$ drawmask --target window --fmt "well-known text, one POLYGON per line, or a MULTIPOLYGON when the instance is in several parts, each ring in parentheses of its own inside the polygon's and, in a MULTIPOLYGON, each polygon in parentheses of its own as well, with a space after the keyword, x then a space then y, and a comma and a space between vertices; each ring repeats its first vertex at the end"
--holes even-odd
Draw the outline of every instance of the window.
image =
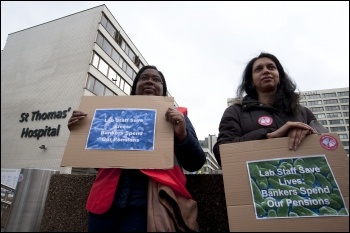
POLYGON ((100 61, 98 69, 100 71, 106 76, 107 76, 108 70, 108 66, 106 62, 104 60, 100 59, 100 61))
POLYGON ((339 120, 329 120, 329 124, 331 125, 338 124, 342 124, 345 122, 341 119, 337 119, 339 120))
POLYGON ((124 90, 124 86, 125 82, 122 78, 120 81, 120 85, 119 86, 121 90, 124 90))
POLYGON ((122 64, 122 68, 125 73, 132 79, 135 77, 133 76, 137 76, 136 75, 135 71, 123 60, 122 64), (133 74, 135 73, 135 75, 133 74))
POLYGON ((101 24, 106 28, 107 26, 107 21, 108 21, 104 14, 102 14, 101 24))
POLYGON ((109 70, 108 77, 111 81, 115 80, 117 76, 117 74, 114 70, 110 68, 109 70))
POLYGON ((98 55, 94 53, 93 58, 92 65, 96 68, 98 68, 99 58, 99 56, 98 55))
POLYGON ((120 46, 123 39, 121 33, 120 35, 120 31, 117 31, 115 36, 115 40, 118 45, 120 46))
POLYGON ((333 104, 338 103, 338 100, 336 99, 331 99, 329 100, 324 100, 324 104, 333 104))
POLYGON ((140 70, 143 66, 144 68, 144 65, 141 61, 139 67, 140 70))
POLYGON ((112 52, 112 47, 109 42, 105 39, 103 43, 103 46, 102 48, 110 57, 112 52))
POLYGON ((139 56, 135 56, 135 58, 134 62, 136 66, 137 67, 138 67, 140 63, 140 59, 139 56))
POLYGON ((311 105, 322 105, 322 101, 320 100, 316 100, 318 101, 309 101, 308 104, 311 105))
POLYGON ((104 91, 105 87, 104 86, 100 81, 96 80, 95 81, 95 85, 93 91, 97 96, 102 96, 104 95, 104 91))
POLYGON ((335 113, 327 113, 327 118, 331 118, 342 117, 342 114, 339 112, 335 113))
POLYGON ((129 46, 125 43, 125 52, 129 57, 129 53, 130 49, 129 46))
POLYGON ((309 95, 308 98, 311 99, 316 99, 321 98, 320 94, 312 94, 314 95, 309 95))
POLYGON ((346 131, 346 127, 341 126, 339 127, 330 127, 330 131, 333 132, 337 132, 346 131))
POLYGON ((124 61, 122 65, 122 69, 126 72, 127 66, 128 66, 126 62, 124 61))
POLYGON ((91 91, 93 90, 95 80, 90 74, 88 77, 86 88, 91 91))
POLYGON ((123 67, 124 62, 125 63, 124 59, 120 59, 118 65, 121 67, 123 67))
POLYGON ((348 135, 346 134, 338 134, 339 138, 342 139, 348 139, 348 135))
POLYGON ((349 110, 349 105, 343 105, 341 106, 342 110, 349 110))
POLYGON ((128 65, 126 65, 126 72, 129 77, 132 78, 132 72, 133 72, 132 68, 128 65))
POLYGON ((127 83, 125 82, 124 88, 124 92, 129 95, 131 91, 131 86, 127 83))
MULTIPOLYGON (((127 94, 130 94, 131 87, 125 80, 121 78, 119 74, 102 59, 97 55, 99 54, 94 53, 93 58, 93 65, 105 76, 110 80, 117 86, 127 94)), ((94 87, 89 87, 88 89, 92 91, 94 93, 99 95, 103 95, 98 85, 97 87, 95 82, 94 86, 95 85, 94 87)), ((133 75, 135 73, 125 62, 125 67, 129 67, 133 75)), ((109 95, 108 93, 104 95, 109 95)))
POLYGON ((324 111, 323 107, 312 107, 309 109, 313 112, 320 112, 324 111))
POLYGON ((106 29, 108 32, 112 37, 113 38, 115 38, 116 29, 114 27, 111 23, 112 22, 108 21, 106 29))
POLYGON ((96 41, 98 45, 102 48, 104 38, 103 37, 100 33, 100 31, 97 36, 97 37, 96 41))
POLYGON ((334 92, 332 93, 324 93, 322 94, 323 98, 325 98, 336 97, 336 93, 334 92))
POLYGON ((103 84, 90 74, 89 75, 87 80, 86 89, 87 89, 91 91, 93 93, 98 96, 112 96, 117 95, 113 92, 103 84))
POLYGON ((134 62, 135 61, 135 57, 136 57, 135 53, 129 48, 129 50, 128 55, 132 62, 133 61, 134 62))
POLYGON ((315 116, 317 119, 326 118, 325 114, 323 113, 321 114, 315 114, 315 116))
POLYGON ((110 89, 106 88, 105 91, 105 96, 114 96, 114 94, 110 89))
POLYGON ((327 106, 325 107, 326 111, 333 111, 340 110, 340 107, 338 106, 327 106))
POLYGON ((349 96, 349 91, 344 91, 346 92, 338 92, 338 96, 349 96))
POLYGON ((124 40, 123 39, 120 47, 125 51, 126 48, 126 44, 124 40))
POLYGON ((119 61, 121 58, 118 52, 114 49, 112 51, 112 56, 111 56, 114 61, 118 64, 119 64, 119 61))
POLYGON ((121 79, 119 75, 117 73, 117 77, 116 75, 115 79, 112 80, 116 85, 117 86, 119 87, 120 85, 120 81, 121 79))
POLYGON ((324 126, 327 125, 327 121, 325 120, 319 120, 319 123, 324 126))
POLYGON ((349 103, 349 99, 345 98, 343 99, 339 99, 339 102, 342 103, 349 103))

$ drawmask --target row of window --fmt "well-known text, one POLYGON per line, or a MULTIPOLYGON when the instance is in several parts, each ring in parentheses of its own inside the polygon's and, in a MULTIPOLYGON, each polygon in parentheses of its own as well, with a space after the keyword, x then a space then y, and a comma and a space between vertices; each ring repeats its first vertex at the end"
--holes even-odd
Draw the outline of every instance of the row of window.
MULTIPOLYGON (((98 55, 95 53, 93 56, 93 64, 96 68, 113 82, 117 86, 127 94, 130 94, 131 87, 112 67, 98 55)), ((97 39, 97 43, 107 55, 109 55, 116 64, 133 80, 135 79, 136 73, 123 58, 109 42, 100 32, 98 32, 97 39)), ((139 68, 143 67, 143 63, 140 63, 139 68)), ((168 96, 172 96, 168 91, 167 94, 168 96)))
POLYGON ((96 40, 97 43, 107 55, 113 59, 119 67, 121 67, 129 77, 133 80, 135 79, 136 73, 123 58, 117 51, 109 42, 100 32, 98 32, 97 41, 96 40))
POLYGON ((126 42, 120 33, 121 32, 117 30, 106 16, 107 15, 103 14, 102 13, 101 24, 107 31, 111 36, 124 51, 128 56, 135 64, 140 70, 143 66, 143 65, 139 58, 130 47, 126 42))
POLYGON ((300 102, 303 106, 312 105, 317 105, 330 104, 345 103, 349 103, 349 99, 339 99, 339 102, 338 99, 330 99, 328 100, 323 100, 323 103, 322 100, 310 101, 300 101, 300 102))
POLYGON ((103 84, 98 80, 90 74, 89 73, 86 85, 86 88, 97 96, 111 96, 118 95, 112 91, 103 84))
MULTIPOLYGON (((121 75, 115 70, 104 60, 96 53, 94 53, 92 59, 92 65, 96 68, 105 76, 118 87, 128 95, 130 94, 131 90, 131 86, 127 81, 123 79, 121 75)), ((124 59, 104 36, 98 31, 96 42, 101 48, 133 81, 136 76, 136 73, 124 59)), ((101 25, 103 25, 108 32, 116 41, 124 51, 135 64, 138 68, 142 68, 143 66, 142 62, 138 59, 119 33, 112 24, 107 18, 104 14, 102 14, 101 25)), ((89 90, 98 95, 104 95, 101 90, 96 90, 96 88, 87 87, 89 90)), ((107 87, 97 80, 94 82, 96 86, 102 85, 109 90, 107 87)), ((90 73, 88 77, 92 77, 90 73)), ((171 96, 168 91, 168 96, 171 96)))
POLYGON ((341 116, 347 117, 349 116, 349 112, 342 112, 344 113, 338 112, 334 112, 336 113, 326 113, 314 114, 317 119, 324 118, 334 118, 343 117, 341 116))
POLYGON ((309 98, 307 99, 317 99, 321 98, 322 95, 322 98, 329 98, 334 97, 349 96, 349 91, 344 91, 346 92, 340 92, 336 93, 336 92, 329 93, 315 94, 305 95, 301 95, 303 99, 309 98))
POLYGON ((309 107, 309 108, 312 112, 316 112, 331 111, 345 110, 349 110, 349 105, 342 105, 340 106, 333 106, 317 107, 309 107))
POLYGON ((92 61, 92 65, 96 68, 113 83, 128 95, 129 95, 131 91, 131 87, 128 83, 127 81, 126 81, 105 61, 96 53, 94 53, 93 56, 92 61))
POLYGON ((329 125, 342 124, 349 124, 349 119, 339 119, 335 120, 328 120, 328 123, 327 120, 318 120, 321 124, 325 126, 325 125, 329 125))
POLYGON ((325 125, 325 129, 326 128, 330 131, 328 132, 344 132, 349 131, 349 126, 343 126, 331 127, 327 127, 325 125))
POLYGON ((349 127, 341 126, 337 126, 339 127, 330 127, 328 128, 330 132, 340 132, 349 131, 349 127))
POLYGON ((348 135, 346 134, 338 133, 339 138, 342 139, 348 139, 348 135))

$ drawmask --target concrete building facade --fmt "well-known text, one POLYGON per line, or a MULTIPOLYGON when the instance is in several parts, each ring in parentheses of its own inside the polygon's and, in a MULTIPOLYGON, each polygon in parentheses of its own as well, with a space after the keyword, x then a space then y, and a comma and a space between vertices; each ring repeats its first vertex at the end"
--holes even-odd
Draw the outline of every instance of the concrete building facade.
POLYGON ((204 140, 199 140, 200 143, 206 155, 206 162, 203 166, 198 172, 200 174, 221 174, 222 172, 221 168, 218 163, 213 152, 213 147, 217 141, 217 137, 214 133, 214 135, 209 134, 204 140))

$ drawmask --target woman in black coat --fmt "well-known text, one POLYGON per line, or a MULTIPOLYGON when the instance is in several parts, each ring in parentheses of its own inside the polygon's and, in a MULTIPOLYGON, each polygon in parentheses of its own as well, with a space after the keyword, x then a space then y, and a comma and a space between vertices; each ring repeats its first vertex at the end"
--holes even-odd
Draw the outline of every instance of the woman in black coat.
POLYGON ((313 128, 309 125, 312 120, 316 120, 315 116, 308 108, 304 107, 299 104, 299 94, 295 92, 296 86, 284 70, 280 62, 274 55, 267 53, 262 53, 257 57, 253 58, 247 65, 243 73, 242 81, 237 90, 237 97, 235 103, 227 108, 224 112, 219 127, 219 133, 217 142, 214 146, 214 155, 221 166, 220 152, 219 148, 220 144, 283 137, 289 137, 289 150, 296 150, 306 136, 314 133, 313 128))

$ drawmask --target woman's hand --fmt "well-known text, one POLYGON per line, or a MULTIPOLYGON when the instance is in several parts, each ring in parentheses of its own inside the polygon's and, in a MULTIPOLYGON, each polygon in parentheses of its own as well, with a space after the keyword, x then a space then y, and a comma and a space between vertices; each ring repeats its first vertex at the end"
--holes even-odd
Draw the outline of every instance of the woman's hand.
POLYGON ((297 150, 298 147, 301 143, 306 137, 307 136, 313 133, 313 130, 296 128, 291 128, 288 133, 289 139, 289 149, 292 150, 297 150))
POLYGON ((166 118, 166 120, 172 123, 174 127, 174 135, 176 140, 181 143, 186 139, 187 135, 186 124, 183 113, 179 111, 175 108, 171 108, 169 107, 166 112, 165 114, 166 118))
POLYGON ((86 117, 88 115, 85 113, 80 111, 74 110, 69 120, 68 121, 68 129, 71 130, 72 126, 76 124, 78 122, 86 117))
POLYGON ((289 149, 292 150, 297 150, 298 147, 304 139, 307 136, 313 133, 314 133, 314 131, 312 127, 304 123, 300 122, 291 122, 289 121, 277 130, 271 133, 267 133, 267 138, 276 138, 288 136, 289 138, 289 149))

